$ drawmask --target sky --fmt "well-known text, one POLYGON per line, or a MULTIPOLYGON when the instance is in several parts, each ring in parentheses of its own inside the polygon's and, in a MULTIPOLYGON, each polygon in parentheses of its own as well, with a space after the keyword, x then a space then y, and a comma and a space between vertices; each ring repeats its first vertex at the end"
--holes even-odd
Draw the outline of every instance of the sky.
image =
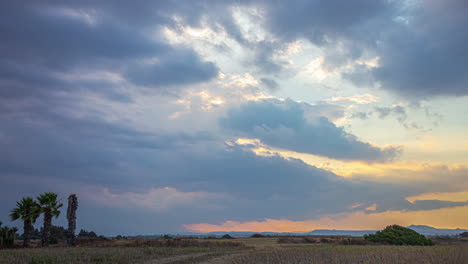
MULTIPOLYGON (((77 226, 104 235, 125 235, 212 231, 297 232, 318 229, 379 229, 391 224, 409 225, 416 224, 444 228, 468 228, 468 64, 468 2, 463 0, 366 0, 214 1, 59 1, 1 1, 0 11, 0 222, 21 227, 22 223, 9 221, 9 212, 22 197, 55 191, 65 204, 69 194, 76 193, 79 201, 77 226)), ((55 224, 67 225, 64 212, 55 224)))

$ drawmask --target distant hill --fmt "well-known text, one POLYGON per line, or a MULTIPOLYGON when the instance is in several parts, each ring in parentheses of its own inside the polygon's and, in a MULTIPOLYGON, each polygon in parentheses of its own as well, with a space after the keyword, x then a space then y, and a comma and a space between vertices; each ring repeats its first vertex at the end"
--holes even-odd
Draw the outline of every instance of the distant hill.
MULTIPOLYGON (((345 230, 323 229, 319 229, 307 232, 287 233, 263 232, 259 234, 266 235, 324 235, 331 236, 335 235, 346 236, 363 236, 367 234, 374 234, 378 230, 345 230)), ((467 231, 468 230, 462 229, 440 229, 428 226, 422 225, 411 225, 407 227, 417 232, 426 236, 455 236, 467 231)), ((256 232, 224 232, 220 231, 218 232, 214 232, 208 233, 208 235, 221 236, 225 234, 228 234, 234 237, 246 237, 250 236, 256 232)))
MULTIPOLYGON (((304 232, 294 232, 296 233, 286 232, 282 233, 280 232, 231 232, 221 231, 205 233, 198 233, 188 232, 174 233, 168 234, 174 237, 181 237, 185 236, 196 237, 207 237, 211 236, 220 237, 226 234, 228 234, 233 237, 249 237, 257 233, 267 236, 301 235, 312 235, 335 236, 363 236, 366 234, 374 234, 378 230, 345 230, 323 229, 312 230, 314 231, 304 232)), ((411 225, 407 227, 423 235, 428 236, 455 236, 468 231, 467 229, 440 229, 424 225, 411 225)), ((162 236, 163 234, 158 235, 148 235, 132 236, 135 237, 156 238, 162 236)))
MULTIPOLYGON (((423 225, 411 225, 407 227, 423 235, 428 236, 456 236, 468 230, 462 229, 440 229, 429 226, 423 225)), ((358 230, 354 231, 346 230, 315 230, 310 232, 304 233, 310 235, 337 235, 358 236, 362 236, 366 234, 373 234, 378 230, 358 230)))
POLYGON ((424 225, 411 225, 407 227, 417 232, 426 236, 455 236, 467 231, 466 229, 439 229, 432 227, 424 225))
POLYGON ((363 236, 367 234, 372 234, 376 233, 376 230, 331 230, 323 229, 319 229, 310 232, 304 233, 302 234, 309 235, 326 235, 330 236, 335 235, 354 236, 363 236))

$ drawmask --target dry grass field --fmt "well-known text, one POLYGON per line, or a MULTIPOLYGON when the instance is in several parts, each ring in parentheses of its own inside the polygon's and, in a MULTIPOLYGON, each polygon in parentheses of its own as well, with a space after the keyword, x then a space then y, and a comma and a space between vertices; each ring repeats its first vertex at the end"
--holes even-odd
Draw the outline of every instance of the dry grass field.
POLYGON ((224 263, 232 264, 255 263, 261 264, 265 263, 292 264, 312 263, 317 264, 333 264, 344 263, 348 264, 363 263, 379 263, 383 264, 408 263, 468 263, 468 248, 461 246, 436 246, 432 247, 412 246, 349 246, 324 245, 320 246, 299 246, 269 249, 259 252, 252 252, 244 255, 234 256, 224 263))
POLYGON ((131 263, 149 264, 154 263, 169 264, 208 263, 248 264, 277 263, 281 264, 298 263, 390 263, 468 263, 468 243, 461 241, 453 241, 449 243, 441 243, 435 246, 398 246, 376 245, 343 245, 348 238, 338 237, 294 237, 288 238, 266 237, 264 238, 209 239, 136 239, 87 242, 73 248, 58 245, 48 248, 12 249, 0 250, 0 264, 12 264, 21 263, 36 264, 101 263, 105 264, 114 263, 126 264, 131 263))

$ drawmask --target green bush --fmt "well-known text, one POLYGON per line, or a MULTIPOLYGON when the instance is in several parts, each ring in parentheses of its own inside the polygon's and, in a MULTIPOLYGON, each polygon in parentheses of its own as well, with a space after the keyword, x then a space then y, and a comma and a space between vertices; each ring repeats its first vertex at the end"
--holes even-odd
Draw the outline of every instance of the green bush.
POLYGON ((407 228, 397 225, 390 225, 392 226, 387 226, 384 230, 376 232, 376 234, 365 235, 364 238, 365 239, 372 242, 385 243, 393 245, 420 245, 424 246, 429 245, 433 245, 433 241, 411 229, 407 228))

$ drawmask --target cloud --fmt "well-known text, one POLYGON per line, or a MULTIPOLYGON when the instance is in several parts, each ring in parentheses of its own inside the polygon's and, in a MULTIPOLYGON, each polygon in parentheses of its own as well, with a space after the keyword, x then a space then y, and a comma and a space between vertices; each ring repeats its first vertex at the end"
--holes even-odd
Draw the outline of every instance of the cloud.
MULTIPOLYGON (((265 218, 282 219, 286 215, 292 219, 297 220, 358 209, 348 209, 359 202, 364 208, 377 203, 377 212, 392 210, 412 210, 413 206, 405 197, 442 189, 441 184, 422 183, 417 178, 410 184, 401 180, 390 182, 361 178, 351 179, 341 177, 333 173, 307 164, 300 160, 277 155, 259 156, 246 147, 238 144, 226 146, 221 137, 201 132, 167 134, 144 131, 119 121, 106 121, 94 116, 72 116, 66 111, 50 112, 43 110, 28 113, 22 118, 12 118, 8 115, 1 116, 0 147, 10 150, 0 156, 1 193, 7 194, 0 204, 0 211, 7 212, 18 196, 47 191, 56 191, 64 195, 79 190, 80 200, 85 202, 80 212, 86 224, 111 235, 126 226, 125 219, 137 218, 138 226, 129 228, 129 232, 147 233, 177 231, 184 224, 191 223, 235 221, 252 221, 265 218), (107 217, 120 218, 116 223, 108 226, 98 220, 107 217), (158 219, 158 225, 146 222, 141 219, 158 219), (190 215, 179 208, 191 208, 190 215), (171 186, 167 190, 160 186, 171 186)), ((462 182, 467 173, 458 170, 451 179, 462 182)), ((441 170, 423 175, 447 175, 441 170)), ((413 175, 407 171, 398 173, 411 179, 413 175)), ((440 207, 452 207, 460 204, 446 203, 440 207)))
POLYGON ((275 34, 287 39, 296 39, 299 35, 305 37, 314 43, 321 44, 327 42, 329 38, 340 37, 351 37, 356 28, 369 26, 368 24, 380 17, 387 17, 392 5, 387 1, 377 1, 362 0, 346 3, 339 1, 329 1, 325 2, 321 1, 295 1, 284 3, 280 1, 270 4, 265 3, 267 24, 268 29, 275 34))
POLYGON ((466 2, 458 0, 451 0, 442 2, 434 1, 421 1, 409 10, 404 22, 384 30, 382 44, 377 48, 377 52, 382 55, 380 60, 381 66, 372 70, 372 74, 383 88, 396 92, 402 95, 419 99, 424 99, 436 96, 462 96, 467 95, 468 71, 465 66, 465 59, 468 54, 465 48, 468 43, 468 38, 466 34, 460 34, 468 26, 468 19, 465 14, 466 8, 466 2))
POLYGON ((261 80, 262 84, 266 86, 269 90, 274 91, 272 92, 279 90, 279 85, 275 80, 267 78, 262 78, 261 80))
POLYGON ((347 97, 333 97, 329 99, 324 100, 332 103, 348 103, 367 104, 377 102, 381 99, 380 98, 371 94, 358 94, 360 95, 356 95, 347 97))
POLYGON ((468 205, 468 200, 464 202, 441 201, 439 200, 417 200, 413 202, 412 201, 412 205, 408 211, 418 211, 431 210, 443 208, 449 208, 468 205))
POLYGON ((369 119, 368 118, 368 113, 364 112, 356 112, 352 114, 351 117, 352 118, 357 118, 363 120, 369 119))
MULTIPOLYGON (((429 98, 435 96, 462 96, 466 94, 467 75, 463 63, 467 39, 461 33, 468 22, 463 13, 464 2, 460 0, 450 0, 445 4, 419 1, 409 4, 404 1, 375 1, 363 0, 346 3, 339 1, 291 1, 287 3, 263 1, 250 2, 196 3, 155 2, 145 1, 136 6, 120 3, 112 5, 106 2, 94 3, 86 1, 57 5, 44 1, 25 8, 15 4, 4 4, 2 19, 5 35, 10 40, 3 44, 1 53, 5 62, 23 64, 25 59, 32 65, 40 66, 45 70, 54 69, 64 71, 77 65, 121 69, 122 64, 112 60, 131 60, 125 65, 136 65, 126 75, 135 77, 142 70, 143 82, 154 81, 166 76, 160 68, 150 67, 142 69, 140 63, 132 63, 136 58, 147 57, 163 59, 166 53, 177 54, 179 48, 168 45, 154 31, 161 27, 176 28, 181 21, 190 26, 206 25, 215 31, 223 30, 229 38, 246 48, 250 55, 246 59, 251 66, 276 75, 290 66, 287 58, 274 55, 297 41, 307 39, 324 52, 324 66, 331 71, 349 63, 363 61, 367 58, 378 56, 379 64, 371 66, 362 63, 341 74, 352 81, 368 79, 367 83, 378 84, 381 88, 395 92, 411 100, 429 98), (81 39, 88 39, 87 45, 78 45, 81 39), (7 26, 16 23, 16 28, 7 26)), ((188 80, 182 77, 201 74, 199 78, 187 78, 192 81, 204 81, 217 74, 213 64, 199 59, 193 60, 186 60, 194 63, 186 73, 169 78, 171 84, 183 84, 188 80)), ((182 63, 176 67, 186 69, 187 64, 182 63)))
POLYGON ((309 105, 304 115, 306 120, 307 120, 311 121, 316 119, 325 117, 326 118, 331 122, 335 122, 344 117, 345 115, 346 108, 342 106, 321 101, 320 101, 312 105, 309 105))
POLYGON ((170 85, 181 85, 206 81, 218 75, 218 67, 212 63, 201 60, 197 54, 185 47, 172 46, 163 41, 158 30, 159 25, 170 21, 154 13, 152 20, 145 27, 138 24, 135 17, 117 17, 99 4, 93 7, 84 2, 57 5, 53 5, 44 1, 25 6, 3 3, 0 19, 0 30, 7 41, 0 46, 0 55, 2 56, 0 80, 0 93, 9 97, 32 97, 36 95, 50 97, 59 93, 79 93, 84 90, 122 101, 127 101, 131 93, 131 85, 143 85, 163 89, 170 85), (76 74, 77 78, 65 80, 61 77, 76 73, 77 72, 85 73, 108 72, 121 77, 118 83, 107 75, 102 75, 99 81, 80 78, 76 74), (121 23, 124 18, 130 19, 129 23, 121 23), (144 61, 155 61, 158 63, 141 63, 144 61))
POLYGON ((380 119, 384 119, 385 118, 391 114, 396 115, 397 119, 400 123, 404 123, 402 122, 406 121, 407 117, 406 109, 402 106, 396 105, 398 106, 386 107, 374 107, 374 109, 380 119))
POLYGON ((174 84, 192 84, 209 80, 218 75, 218 68, 214 63, 201 61, 196 54, 191 51, 177 50, 169 51, 160 58, 163 61, 158 61, 154 63, 145 64, 141 63, 135 66, 131 67, 125 75, 131 82, 140 85, 154 87, 159 87, 174 84))
POLYGON ((247 38, 240 42, 245 46, 253 51, 251 58, 252 64, 263 72, 277 75, 285 71, 289 71, 290 62, 283 56, 274 56, 291 44, 305 39, 314 45, 324 49, 327 54, 326 67, 332 69, 337 64, 346 64, 349 59, 358 59, 363 53, 363 47, 367 45, 369 39, 378 34, 378 29, 392 17, 396 5, 387 0, 372 1, 364 0, 351 3, 344 3, 340 1, 306 1, 289 1, 288 3, 265 1, 261 0, 243 5, 259 11, 254 14, 256 19, 252 19, 256 29, 261 29, 264 37, 259 41, 251 41, 247 38))
POLYGON ((158 188, 153 187, 141 193, 134 192, 112 193, 108 188, 104 188, 100 193, 87 193, 84 198, 103 205, 115 207, 131 207, 133 206, 140 207, 147 210, 164 211, 170 209, 183 207, 187 208, 196 205, 208 206, 208 202, 215 200, 219 200, 221 196, 215 194, 203 192, 182 192, 170 187, 158 188))
MULTIPOLYGON (((432 198, 421 198, 411 202, 405 198, 429 192, 465 190, 466 169, 430 167, 423 171, 390 167, 361 171, 364 166, 384 166, 399 155, 399 148, 374 146, 359 139, 334 123, 345 117, 346 104, 367 104, 379 99, 369 94, 334 98, 312 104, 272 98, 267 92, 274 92, 285 81, 281 72, 291 68, 291 55, 299 56, 306 38, 323 52, 322 67, 333 72, 352 62, 370 79, 393 91, 399 83, 386 80, 390 66, 405 62, 397 56, 376 53, 394 50, 390 45, 406 26, 394 22, 394 1, 360 1, 352 3, 310 1, 289 3, 260 1, 246 2, 209 2, 142 1, 137 4, 127 2, 87 1, 60 3, 45 0, 24 5, 3 1, 0 10, 0 29, 3 41, 0 45, 0 148, 6 151, 0 152, 0 218, 8 220, 7 212, 22 195, 35 195, 44 191, 57 191, 62 197, 76 190, 80 197, 80 224, 106 234, 114 234, 118 231, 145 233, 180 231, 183 223, 257 222, 261 219, 288 219, 296 223, 319 216, 376 208, 374 212, 422 210, 459 206, 464 202, 432 198), (361 165, 349 169, 349 179, 331 171, 313 166, 299 159, 280 154, 278 149, 309 153, 361 165), (172 42, 164 36, 165 29, 201 34, 199 28, 210 28, 209 34, 200 37, 200 43, 213 36, 232 39, 211 39, 210 45, 221 52, 209 54, 189 41, 172 42), (252 151, 252 146, 234 143, 239 137, 254 139, 268 147, 269 156, 252 151), (356 62, 378 56, 381 60, 371 67, 356 62), (249 19, 247 24, 237 23, 232 10, 240 10, 237 19, 249 19), (221 68, 217 54, 222 54, 226 69, 221 68), (376 179, 370 172, 393 177, 376 179), (244 46, 229 46, 234 40, 244 46), (101 219, 114 219, 105 224, 101 219)), ((405 116, 405 109, 378 109, 383 116, 405 116)), ((463 79, 447 78, 447 94, 451 94, 451 83, 463 79)), ((434 42, 436 52, 447 43, 434 42)), ((421 78, 412 70, 411 82, 421 78)))
MULTIPOLYGON (((408 106, 398 105, 393 105, 389 107, 380 107, 376 106, 370 111, 366 113, 365 112, 366 116, 363 120, 372 115, 377 114, 378 118, 383 120, 389 118, 387 117, 392 117, 396 119, 404 128, 409 129, 418 130, 421 132, 428 132, 432 130, 432 128, 428 128, 420 124, 420 121, 414 121, 409 118, 409 114, 410 112, 408 106)), ((425 113, 429 120, 439 119, 440 121, 440 116, 437 115, 437 113, 434 115, 429 115, 425 113)), ((360 113, 354 113, 353 117, 361 118, 360 113)), ((434 126, 438 125, 437 121, 433 121, 430 125, 434 126)), ((415 108, 412 109, 414 112, 415 108)))
POLYGON ((133 128, 124 123, 107 121, 101 116, 92 116, 76 117, 74 112, 70 113, 68 108, 75 105, 56 105, 48 109, 41 104, 30 109, 23 109, 1 115, 0 119, 4 125, 0 130, 0 145, 9 151, 0 153, 0 173, 10 173, 30 175, 37 177, 51 176, 60 177, 66 174, 68 178, 76 180, 86 180, 87 175, 94 175, 92 180, 96 183, 106 182, 113 177, 116 183, 131 182, 131 178, 127 178, 131 170, 135 173, 140 170, 136 163, 144 164, 149 161, 149 157, 144 157, 152 150, 159 151, 183 145, 187 146, 204 139, 210 140, 210 134, 202 132, 189 134, 183 133, 154 133, 133 128))
MULTIPOLYGON (((423 132, 427 132, 432 129, 426 129, 415 121, 408 120, 408 107, 401 105, 393 105, 391 106, 376 106, 371 110, 367 112, 358 111, 351 114, 351 118, 363 120, 367 120, 371 117, 376 115, 379 119, 383 120, 392 117, 396 119, 401 125, 407 129, 414 129, 419 130, 423 132)), ((439 118, 437 115, 431 116, 426 113, 427 117, 432 119, 439 118)), ((438 125, 437 121, 433 121, 432 125, 436 126, 438 125)))
MULTIPOLYGON (((130 208, 144 208, 152 205, 155 211, 165 210, 177 215, 172 209, 188 199, 215 200, 218 208, 203 208, 203 202, 193 204, 193 208, 198 208, 209 216, 219 220, 230 217, 278 217, 286 213, 297 216, 323 211, 322 204, 328 204, 326 211, 337 212, 350 205, 381 194, 361 191, 370 185, 361 185, 295 159, 287 159, 277 155, 261 157, 239 145, 225 147, 219 137, 201 132, 164 134, 140 130, 120 122, 107 121, 95 116, 76 117, 57 108, 39 110, 26 112, 20 120, 9 115, 1 116, 0 147, 10 150, 1 154, 0 175, 4 181, 3 189, 18 191, 30 183, 35 191, 47 191, 72 192, 75 185, 85 182, 101 192, 105 187, 112 191, 102 193, 100 206, 113 206, 112 200, 123 205, 121 209, 130 208), (10 177, 28 180, 23 184, 17 184, 18 180, 10 181, 10 177), (353 198, 347 197, 347 192, 358 193, 353 198), (172 198, 167 201, 157 198, 163 195, 172 198), (157 186, 171 186, 169 190, 157 186), (311 207, 311 201, 320 201, 311 207), (214 198, 210 193, 221 194, 214 198), (304 213, 304 205, 309 209, 304 213), (63 185, 56 185, 59 180, 63 185)), ((392 198, 384 197, 391 203, 400 196, 407 197, 413 193, 404 192, 392 198)), ((203 219, 200 214, 194 213, 189 219, 196 221, 203 219)), ((175 230, 177 222, 168 221, 165 225, 175 230)), ((84 199, 95 196, 83 191, 84 199)))
POLYGON ((265 143, 273 147, 282 148, 294 151, 319 155, 337 159, 352 160, 361 160, 373 162, 377 161, 381 162, 390 160, 396 157, 399 152, 399 148, 391 147, 382 149, 358 140, 356 137, 346 132, 332 123, 323 115, 317 115, 319 112, 311 105, 304 103, 298 103, 289 99, 282 101, 275 99, 267 99, 261 101, 253 102, 249 102, 237 109, 231 110, 224 119, 220 120, 222 127, 238 132, 247 137, 259 138, 265 143))
MULTIPOLYGON (((437 96, 467 96, 468 73, 464 63, 467 53, 466 48, 468 41, 466 34, 461 34, 468 24, 468 20, 465 14, 466 4, 463 0, 437 1, 375 1, 363 0, 346 3, 339 1, 288 1, 287 3, 262 1, 258 2, 263 9, 263 21, 257 25, 264 28, 273 35, 270 39, 280 39, 282 43, 289 43, 299 39, 306 39, 323 50, 325 54, 324 65, 330 70, 370 56, 379 56, 379 62, 377 66, 359 65, 342 73, 343 77, 352 81, 359 86, 377 86, 393 92, 411 101, 431 98, 437 96)), ((269 49, 262 49, 260 65, 266 65, 271 62, 269 49)), ((281 66, 276 62, 276 68, 281 66)))
POLYGON ((440 200, 445 201, 460 202, 464 202, 468 201, 468 191, 463 191, 459 192, 446 192, 426 193, 415 196, 407 197, 406 199, 411 202, 414 203, 415 201, 422 200, 440 200))

